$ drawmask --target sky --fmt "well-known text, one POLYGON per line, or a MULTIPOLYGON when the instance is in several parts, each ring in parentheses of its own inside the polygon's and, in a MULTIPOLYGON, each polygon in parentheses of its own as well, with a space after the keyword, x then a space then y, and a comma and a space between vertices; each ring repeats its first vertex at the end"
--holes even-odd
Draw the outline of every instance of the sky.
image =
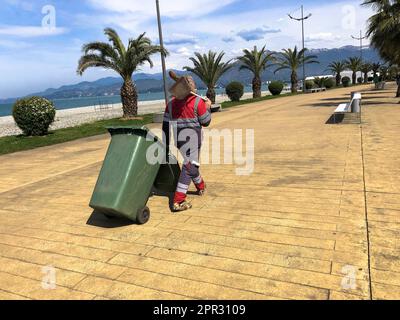
MULTIPOLYGON (((98 68, 90 69, 81 77, 76 74, 77 63, 81 55, 81 48, 84 43, 95 41, 106 41, 103 31, 107 26, 117 30, 124 42, 145 32, 152 41, 159 43, 155 6, 155 0, 0 0, 0 99, 20 96, 83 81, 90 81, 109 76, 117 76, 115 73, 98 68)), ((165 45, 170 53, 167 59, 167 68, 179 69, 192 63, 188 59, 194 52, 225 51, 227 60, 237 57, 243 49, 266 45, 268 50, 278 50, 301 45, 301 23, 289 19, 287 13, 300 17, 300 5, 304 5, 305 14, 313 14, 305 23, 306 45, 309 49, 332 48, 348 45, 360 45, 357 41, 351 39, 351 35, 358 35, 361 30, 365 31, 367 18, 372 14, 371 9, 360 6, 361 1, 345 0, 318 1, 306 0, 301 1, 289 0, 282 1, 257 0, 160 0, 165 45)), ((160 56, 153 56, 154 69, 144 66, 139 72, 156 73, 161 71, 160 56)))

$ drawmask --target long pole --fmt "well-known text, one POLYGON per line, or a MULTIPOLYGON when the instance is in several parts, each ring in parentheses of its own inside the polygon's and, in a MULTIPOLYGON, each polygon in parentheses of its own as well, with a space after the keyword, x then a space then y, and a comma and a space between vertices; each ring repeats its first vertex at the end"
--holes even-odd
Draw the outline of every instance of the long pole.
POLYGON ((301 21, 302 25, 302 45, 303 53, 302 58, 303 78, 303 92, 306 92, 306 88, 305 84, 306 80, 305 59, 305 34, 304 21, 308 19, 313 15, 311 14, 310 14, 305 17, 304 14, 304 7, 305 6, 301 5, 301 18, 298 18, 294 17, 290 14, 287 15, 293 20, 300 21, 301 21))
POLYGON ((161 20, 160 9, 159 0, 156 0, 157 16, 159 33, 159 37, 161 52, 161 59, 163 76, 163 80, 164 92, 166 106, 168 104, 167 81, 166 63, 165 60, 164 48, 163 37, 161 20))
POLYGON ((302 39, 303 57, 303 61, 302 65, 303 69, 303 92, 306 92, 306 84, 305 86, 306 81, 305 64, 305 50, 304 52, 305 46, 305 39, 304 22, 304 8, 302 4, 301 8, 301 12, 302 18, 301 17, 302 25, 302 39))
POLYGON ((362 37, 362 30, 360 30, 360 37, 351 36, 353 39, 361 41, 360 42, 360 58, 362 62, 363 59, 363 40, 367 38, 367 36, 362 37))
POLYGON ((362 62, 363 60, 363 51, 362 53, 363 43, 362 30, 360 30, 360 57, 362 62))

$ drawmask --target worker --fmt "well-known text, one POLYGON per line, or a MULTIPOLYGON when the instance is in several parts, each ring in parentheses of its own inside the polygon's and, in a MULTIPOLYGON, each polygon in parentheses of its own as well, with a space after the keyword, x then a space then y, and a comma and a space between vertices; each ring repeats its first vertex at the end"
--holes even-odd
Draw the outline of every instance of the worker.
MULTIPOLYGON (((204 196, 206 189, 206 185, 204 180, 200 173, 200 156, 203 134, 202 128, 210 126, 211 120, 211 114, 210 110, 212 102, 208 98, 205 100, 190 94, 185 97, 173 97, 166 107, 163 124, 163 131, 167 146, 169 146, 170 128, 174 128, 175 136, 175 144, 182 155, 183 159, 182 169, 177 188, 174 196, 173 207, 173 212, 179 212, 191 209, 192 205, 186 200, 189 188, 192 181, 196 187, 198 196, 204 196)), ((193 92, 197 92, 195 83, 192 77, 186 75, 186 80, 190 85, 193 92)))

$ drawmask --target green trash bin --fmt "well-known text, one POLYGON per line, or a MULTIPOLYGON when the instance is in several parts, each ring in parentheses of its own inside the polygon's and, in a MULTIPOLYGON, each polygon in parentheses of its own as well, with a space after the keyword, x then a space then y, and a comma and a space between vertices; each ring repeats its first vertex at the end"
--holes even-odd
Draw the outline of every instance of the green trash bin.
POLYGON ((91 200, 90 205, 96 212, 101 213, 109 217, 121 217, 129 219, 139 224, 145 224, 150 219, 150 210, 146 205, 154 187, 162 191, 171 192, 175 190, 180 171, 178 164, 152 164, 148 162, 146 156, 148 148, 157 142, 165 151, 165 147, 157 137, 150 133, 149 129, 145 127, 114 127, 108 129, 112 137, 112 139, 91 200))
POLYGON ((159 171, 154 184, 154 187, 157 191, 165 193, 171 193, 176 191, 177 186, 181 171, 177 159, 173 155, 169 155, 170 163, 166 164, 161 164, 159 171))

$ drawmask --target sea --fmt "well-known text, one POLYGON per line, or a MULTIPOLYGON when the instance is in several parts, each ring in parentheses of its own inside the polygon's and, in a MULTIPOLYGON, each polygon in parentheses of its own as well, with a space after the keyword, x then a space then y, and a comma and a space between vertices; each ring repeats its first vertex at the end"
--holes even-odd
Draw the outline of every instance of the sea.
MULTIPOLYGON (((100 96, 98 97, 84 97, 64 99, 56 99, 52 100, 57 110, 73 109, 76 108, 92 106, 119 104, 121 103, 121 96, 100 96)), ((147 93, 139 93, 139 101, 155 101, 164 99, 164 92, 151 92, 147 93)), ((0 104, 0 117, 12 115, 13 104, 0 104)), ((221 94, 225 93, 225 89, 223 88, 216 89, 217 94, 221 94)), ((251 92, 252 88, 249 86, 245 87, 245 92, 251 92)), ((206 94, 206 90, 199 90, 199 94, 204 95, 206 94)), ((263 86, 262 90, 267 90, 267 86, 263 86)))

